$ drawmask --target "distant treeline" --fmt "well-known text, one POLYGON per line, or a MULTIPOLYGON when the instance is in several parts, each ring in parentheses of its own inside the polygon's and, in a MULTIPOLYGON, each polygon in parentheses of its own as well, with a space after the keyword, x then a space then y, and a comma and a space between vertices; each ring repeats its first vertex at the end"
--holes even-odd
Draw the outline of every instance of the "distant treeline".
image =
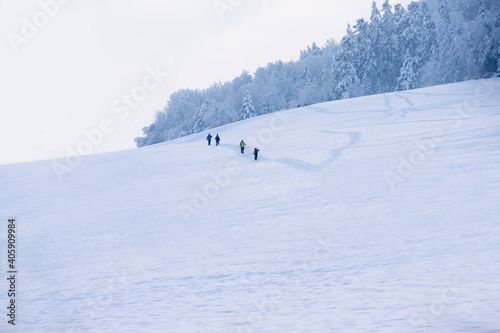
POLYGON ((300 60, 285 63, 279 61, 260 68, 252 75, 246 71, 230 82, 216 83, 204 90, 183 89, 172 94, 165 109, 156 113, 155 121, 149 126, 144 128, 144 136, 135 139, 138 147, 163 142, 258 115, 323 102, 474 79, 500 76, 500 0, 428 0, 410 3, 406 9, 400 3, 393 6, 386 0, 380 10, 373 1, 370 22, 360 18, 353 27, 348 25, 346 34, 339 43, 329 40, 324 47, 319 47, 314 43, 300 54, 300 60))

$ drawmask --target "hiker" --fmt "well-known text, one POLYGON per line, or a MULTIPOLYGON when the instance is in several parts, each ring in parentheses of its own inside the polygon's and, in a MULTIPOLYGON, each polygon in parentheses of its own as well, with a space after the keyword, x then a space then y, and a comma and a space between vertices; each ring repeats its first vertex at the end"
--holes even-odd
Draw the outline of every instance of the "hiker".
POLYGON ((209 133, 206 139, 208 142, 209 147, 211 145, 211 141, 212 137, 210 133, 209 133))
POLYGON ((253 153, 256 161, 258 158, 258 154, 260 150, 256 148, 254 148, 254 152, 253 153))
POLYGON ((243 140, 241 140, 240 145, 239 145, 241 149, 241 153, 244 154, 244 149, 246 145, 243 140))
POLYGON ((216 144, 216 146, 218 146, 220 142, 220 138, 218 134, 217 134, 215 138, 216 144))

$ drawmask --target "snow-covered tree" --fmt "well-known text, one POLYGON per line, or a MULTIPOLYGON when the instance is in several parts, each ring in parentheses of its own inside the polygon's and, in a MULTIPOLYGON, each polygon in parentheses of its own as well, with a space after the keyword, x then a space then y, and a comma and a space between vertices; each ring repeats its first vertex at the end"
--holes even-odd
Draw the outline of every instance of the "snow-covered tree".
POLYGON ((255 110, 251 96, 249 91, 247 91, 243 100, 243 102, 242 106, 240 110, 240 120, 243 120, 251 118, 256 116, 257 115, 255 110))
POLYGON ((434 56, 436 55, 437 49, 437 39, 436 26, 432 18, 432 13, 428 6, 426 2, 422 2, 419 8, 419 19, 415 23, 421 27, 419 35, 419 40, 418 47, 416 51, 420 58, 421 63, 418 66, 422 66, 434 56))
POLYGON ((301 50, 300 55, 300 59, 304 59, 311 55, 316 56, 320 55, 322 51, 321 52, 321 48, 317 46, 316 42, 314 42, 313 41, 312 46, 308 46, 306 50, 301 50))
POLYGON ((476 35, 476 39, 472 41, 472 45, 480 44, 477 49, 478 61, 481 67, 481 74, 486 77, 500 74, 500 16, 491 15, 483 2, 479 8, 479 12, 475 23, 476 26, 475 31, 479 31, 483 32, 483 43, 477 43, 476 40, 480 37, 476 35))
POLYGON ((389 3, 389 0, 385 0, 382 6, 383 20, 386 22, 392 19, 393 14, 392 10, 393 6, 389 3))
POLYGON ((379 22, 381 18, 381 14, 377 6, 377 4, 374 0, 372 3, 371 17, 370 19, 372 23, 377 23, 379 22))
POLYGON ((461 43, 462 38, 460 30, 455 28, 451 20, 451 16, 449 10, 449 5, 447 0, 439 0, 438 14, 439 12, 438 35, 439 57, 439 75, 436 79, 440 83, 447 83, 456 82, 465 79, 467 74, 465 68, 466 62, 461 53, 458 47, 461 43))
POLYGON ((401 73, 398 79, 396 90, 407 90, 416 88, 417 84, 417 76, 415 72, 415 68, 417 65, 418 60, 413 56, 406 54, 403 66, 401 70, 401 73))
POLYGON ((399 68, 396 68, 395 61, 397 59, 399 50, 397 43, 397 33, 392 6, 389 2, 389 0, 385 0, 385 1, 382 7, 382 20, 380 23, 379 41, 377 42, 378 48, 378 58, 379 56, 378 65, 379 73, 377 78, 379 87, 377 92, 390 92, 396 85, 396 80, 399 75, 399 68))
POLYGON ((360 89, 360 82, 355 65, 355 60, 359 58, 356 38, 350 25, 349 24, 346 31, 347 35, 341 40, 341 48, 340 53, 336 54, 333 68, 336 79, 336 86, 334 87, 335 99, 341 99, 355 97, 360 89))
POLYGON ((376 17, 375 20, 371 25, 363 19, 359 19, 354 27, 355 29, 355 33, 354 52, 356 53, 354 65, 359 80, 360 80, 362 91, 357 94, 370 95, 375 93, 378 81, 376 78, 378 70, 377 45, 378 33, 374 30, 378 29, 378 25, 376 22, 376 17))
POLYGON ((208 102, 204 102, 206 103, 203 103, 197 116, 197 118, 195 124, 193 128, 192 133, 198 133, 206 129, 205 126, 204 121, 206 116, 208 112, 208 102))

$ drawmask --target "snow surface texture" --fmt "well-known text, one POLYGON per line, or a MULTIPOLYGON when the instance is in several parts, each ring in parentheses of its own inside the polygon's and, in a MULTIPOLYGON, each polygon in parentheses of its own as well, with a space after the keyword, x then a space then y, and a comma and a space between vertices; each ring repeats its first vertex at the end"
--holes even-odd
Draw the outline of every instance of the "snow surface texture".
MULTIPOLYGON (((222 137, 221 145, 208 147, 203 133, 135 150, 89 156, 58 180, 52 168, 63 160, 1 166, 1 216, 18 218, 18 332, 484 332, 500 331, 500 79, 489 79, 326 103, 259 117, 209 131, 222 137), (243 138, 248 145, 244 155, 239 152, 238 144, 243 138), (259 161, 254 161, 251 152, 256 145, 260 150, 259 161)), ((5 278, 1 294, 4 312, 7 302, 5 278)), ((13 331, 4 315, 0 331, 13 331)), ((6 249, 6 227, 0 236, 6 249)), ((2 270, 7 271, 2 250, 2 270)))

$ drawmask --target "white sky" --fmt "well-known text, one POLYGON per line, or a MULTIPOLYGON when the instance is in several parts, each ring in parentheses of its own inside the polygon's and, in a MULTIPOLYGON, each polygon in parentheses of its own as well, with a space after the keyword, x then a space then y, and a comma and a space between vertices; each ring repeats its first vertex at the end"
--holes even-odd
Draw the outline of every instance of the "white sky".
MULTIPOLYGON (((362 17, 369 19, 372 0, 176 0, 63 0, 68 4, 54 6, 57 0, 0 0, 0 164, 64 157, 86 139, 83 132, 97 129, 102 119, 110 119, 114 129, 111 133, 105 134, 102 141, 92 147, 93 153, 132 148, 136 146, 132 139, 142 134, 141 128, 153 122, 155 111, 162 109, 171 92, 183 88, 204 88, 216 81, 229 81, 246 69, 253 73, 256 68, 273 61, 298 59, 301 50, 316 41, 321 47, 330 37, 339 40, 345 33, 346 25, 362 17), (142 83, 147 67, 154 68, 158 66, 169 75, 160 86, 149 92, 145 100, 132 109, 129 116, 122 119, 112 112, 112 103, 142 83), (22 34, 26 20, 42 26, 33 37, 22 34), (28 37, 16 53, 9 39, 13 33, 28 37), (221 17, 213 7, 216 2, 235 5, 221 17), (44 14, 41 3, 53 3, 48 8, 54 10, 52 18, 44 14)), ((407 5, 410 0, 392 1, 407 5)), ((378 0, 379 10, 384 0, 378 0)))

